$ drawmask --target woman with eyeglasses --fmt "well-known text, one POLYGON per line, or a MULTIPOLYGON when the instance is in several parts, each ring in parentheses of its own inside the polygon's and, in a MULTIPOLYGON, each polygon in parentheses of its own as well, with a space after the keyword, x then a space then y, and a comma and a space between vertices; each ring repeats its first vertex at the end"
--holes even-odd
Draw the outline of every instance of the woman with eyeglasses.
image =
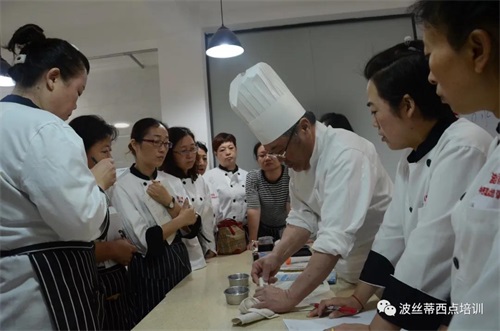
POLYGON ((235 136, 229 133, 220 133, 214 137, 212 144, 214 153, 219 163, 219 166, 210 170, 205 173, 204 178, 209 188, 216 225, 223 221, 235 222, 242 227, 246 228, 247 220, 246 211, 247 207, 245 193, 245 188, 247 171, 238 167, 236 162, 237 156, 237 149, 235 136))
POLYGON ((205 144, 197 140, 196 145, 198 146, 197 161, 197 167, 198 173, 201 177, 202 176, 204 175, 207 169, 208 165, 208 160, 207 156, 208 150, 205 144))
POLYGON ((195 212, 185 201, 182 206, 177 203, 168 186, 164 173, 157 170, 162 164, 171 146, 166 124, 152 118, 144 118, 135 123, 132 129, 130 142, 128 147, 135 159, 135 163, 118 178, 111 196, 112 204, 123 217, 124 229, 128 238, 137 248, 138 252, 131 261, 129 268, 134 323, 137 323, 159 303, 172 288, 191 272, 191 267, 187 250, 181 238, 195 236, 197 231, 191 227, 197 220, 195 212))
POLYGON ((198 147, 195 142, 194 134, 187 128, 183 127, 173 127, 169 129, 169 138, 172 143, 172 149, 167 155, 161 168, 166 174, 169 184, 180 203, 187 199, 189 203, 200 216, 202 223, 201 230, 195 238, 183 240, 188 249, 192 270, 200 269, 206 266, 205 259, 216 256, 216 252, 214 234, 215 221, 208 188, 203 178, 197 172, 197 157, 198 147))

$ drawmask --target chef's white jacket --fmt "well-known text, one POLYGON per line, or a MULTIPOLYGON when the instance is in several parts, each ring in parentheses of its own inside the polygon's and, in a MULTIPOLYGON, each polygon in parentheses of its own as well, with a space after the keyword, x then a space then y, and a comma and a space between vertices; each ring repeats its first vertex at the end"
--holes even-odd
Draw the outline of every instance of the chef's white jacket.
MULTIPOLYGON (((94 177, 88 168, 86 155, 82 140, 69 125, 50 112, 25 105, 9 102, 0 102, 0 139, 1 145, 0 172, 0 190, 1 194, 0 213, 0 246, 2 250, 9 250, 39 243, 74 240, 81 241, 92 241, 100 236, 107 209, 106 196, 99 190, 94 177)), ((0 325, 2 329, 53 329, 50 318, 37 280, 27 254, 0 258, 0 303, 2 311, 0 315, 0 325)))
MULTIPOLYGON (((499 329, 499 283, 498 264, 500 260, 500 252, 497 241, 494 245, 494 238, 498 239, 500 216, 500 135, 495 138, 490 147, 487 161, 474 180, 457 206, 452 213, 452 223, 456 238, 453 254, 451 302, 459 305, 469 303, 469 300, 474 300, 484 304, 485 315, 481 316, 486 322, 471 326, 472 329, 499 329)), ((454 316, 450 327, 462 327, 462 325, 473 325, 466 321, 469 316, 454 316), (456 319, 461 322, 454 321, 456 319)))
MULTIPOLYGON (((362 281, 385 288, 383 298, 399 309, 402 304, 428 303, 432 304, 445 303, 449 297, 451 282, 450 278, 451 258, 455 239, 449 215, 456 204, 485 162, 492 138, 484 129, 465 119, 456 120, 455 117, 438 122, 430 132, 426 140, 419 145, 416 150, 405 153, 398 164, 393 197, 360 278, 362 281)), ((441 324, 443 315, 431 314, 434 316, 416 314, 388 316, 381 312, 381 317, 403 328, 431 329, 436 328, 441 324)))
MULTIPOLYGON (((110 195, 111 200, 118 213, 122 216, 123 228, 128 238, 137 248, 140 254, 146 255, 148 249, 148 245, 146 239, 146 231, 150 228, 154 227, 158 225, 144 201, 149 196, 147 192, 148 186, 152 184, 152 180, 144 176, 142 178, 132 173, 129 168, 120 175, 117 180, 110 195)), ((166 174, 159 171, 154 174, 154 180, 159 181, 166 186, 166 174)), ((171 190, 167 185, 167 190, 171 190)), ((167 218, 171 219, 168 214, 167 218)))
MULTIPOLYGON (((109 242, 117 240, 123 238, 119 231, 122 230, 123 232, 123 225, 122 216, 118 213, 114 207, 110 206, 109 209, 109 227, 107 232, 106 237, 101 240, 94 240, 97 242, 109 242)), ((112 267, 118 264, 118 263, 111 259, 103 262, 98 263, 98 266, 108 268, 112 267)))
POLYGON ((454 331, 459 330, 500 330, 500 296, 498 292, 500 285, 500 232, 497 231, 489 256, 480 272, 479 276, 471 287, 465 291, 461 302, 464 304, 463 309, 467 303, 469 310, 461 309, 458 303, 458 310, 459 314, 454 315, 448 330, 454 331))
POLYGON ((189 239, 184 238, 182 239, 187 248, 190 259, 192 270, 200 269, 206 266, 205 255, 208 251, 212 251, 216 253, 214 234, 215 219, 211 203, 210 194, 203 178, 200 176, 193 182, 191 178, 183 178, 181 179, 170 174, 165 174, 166 179, 173 191, 169 193, 177 198, 178 203, 182 205, 185 198, 189 199, 189 203, 200 216, 202 221, 202 225, 200 232, 203 236, 199 235, 195 238, 189 239))
POLYGON ((391 199, 392 187, 391 179, 383 167, 372 143, 350 131, 325 127, 322 123, 316 122, 316 140, 310 162, 310 170, 298 172, 289 169, 290 179, 291 209, 286 223, 304 228, 313 234, 317 231, 317 238, 312 246, 314 250, 323 253, 342 256, 335 268, 339 276, 352 283, 357 282, 359 275, 391 199))
POLYGON ((247 209, 245 197, 245 187, 247 171, 238 167, 233 171, 228 171, 220 166, 206 172, 203 177, 209 189, 216 222, 217 223, 225 219, 232 219, 247 224, 246 211, 247 209))

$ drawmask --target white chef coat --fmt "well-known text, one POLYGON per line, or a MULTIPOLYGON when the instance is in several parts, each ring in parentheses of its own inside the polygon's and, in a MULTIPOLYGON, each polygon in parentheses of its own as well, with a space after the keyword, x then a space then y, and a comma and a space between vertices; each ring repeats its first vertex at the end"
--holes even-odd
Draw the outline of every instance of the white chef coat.
MULTIPOLYGON (((117 240, 122 238, 122 237, 119 231, 122 230, 123 232, 123 224, 121 215, 118 213, 114 207, 110 206, 109 209, 109 227, 107 232, 106 237, 101 240, 96 240, 96 242, 109 242, 117 240)), ((98 264, 99 267, 109 268, 119 264, 113 260, 107 260, 98 264)))
POLYGON ((238 167, 232 172, 219 166, 206 172, 203 177, 209 189, 216 222, 217 223, 225 219, 232 219, 247 224, 246 210, 247 210, 245 195, 245 187, 247 171, 238 167))
MULTIPOLYGON (((152 183, 152 179, 141 178, 131 173, 130 168, 120 175, 117 180, 110 195, 111 200, 113 205, 122 217, 123 227, 128 239, 136 246, 139 254, 146 255, 148 247, 146 240, 146 231, 150 228, 158 225, 153 217, 146 204, 144 199, 148 196, 147 189, 152 183)), ((161 182, 170 192, 171 188, 168 186, 165 173, 158 171, 153 179, 161 182)))
MULTIPOLYGON (((88 168, 86 155, 82 140, 73 129, 52 113, 30 106, 9 102, 0 102, 0 138, 2 155, 0 159, 0 190, 1 194, 0 215, 0 246, 2 250, 9 250, 35 244, 57 241, 91 241, 100 236, 107 209, 106 196, 99 190, 94 177, 88 168)), ((2 309, 0 316, 0 328, 5 330, 10 329, 54 329, 36 277, 27 254, 0 258, 0 305, 2 309)))
MULTIPOLYGON (((489 150, 487 162, 477 175, 465 194, 451 214, 452 223, 456 238, 453 255, 451 302, 456 304, 467 303, 468 298, 480 298, 482 302, 493 302, 487 298, 491 296, 497 296, 496 304, 498 305, 499 287, 498 278, 489 285, 476 284, 479 280, 487 277, 483 273, 489 257, 498 263, 500 259, 500 252, 491 249, 496 235, 498 236, 500 216, 500 135, 493 140, 489 150), (475 289, 475 285, 484 292, 466 295, 468 291, 475 289)), ((487 318, 491 319, 498 318, 498 306, 493 310, 497 313, 487 318)), ((472 329, 479 329, 481 325, 477 325, 472 329)))
POLYGON ((367 271, 372 273, 371 277, 378 277, 382 274, 388 278, 391 274, 400 282, 395 294, 405 298, 415 296, 414 291, 421 291, 444 302, 449 298, 451 257, 453 249, 454 235, 450 220, 449 214, 485 162, 492 138, 485 130, 465 119, 459 119, 450 124, 445 121, 436 124, 425 141, 414 151, 409 151, 403 155, 398 165, 392 202, 384 216, 384 220, 374 242, 372 250, 389 261, 394 269, 385 271, 382 267, 383 263, 373 263, 374 269, 367 271))
POLYGON ((497 231, 491 250, 490 254, 479 275, 479 278, 475 280, 474 284, 465 292, 462 298, 462 303, 466 304, 470 304, 469 308, 474 307, 467 315, 464 311, 460 314, 454 315, 449 326, 448 330, 452 331, 461 330, 500 330, 500 295, 497 293, 500 286, 500 232, 497 231))
POLYGON ((185 197, 189 199, 190 205, 194 207, 195 212, 200 215, 202 222, 202 226, 200 231, 211 243, 207 242, 204 238, 199 235, 195 238, 189 239, 184 238, 182 239, 188 249, 192 270, 200 269, 206 266, 205 255, 208 251, 216 252, 214 234, 215 221, 208 188, 201 175, 193 182, 190 177, 181 179, 170 174, 165 174, 167 181, 174 192, 169 192, 176 197, 180 205, 185 197))
POLYGON ((317 252, 342 256, 335 268, 339 276, 352 283, 356 282, 380 225, 385 211, 391 200, 392 188, 391 179, 383 167, 372 143, 350 131, 325 127, 322 123, 316 122, 316 141, 310 161, 310 170, 298 172, 289 169, 290 179, 291 209, 286 223, 304 228, 312 233, 319 229, 313 248, 317 252))

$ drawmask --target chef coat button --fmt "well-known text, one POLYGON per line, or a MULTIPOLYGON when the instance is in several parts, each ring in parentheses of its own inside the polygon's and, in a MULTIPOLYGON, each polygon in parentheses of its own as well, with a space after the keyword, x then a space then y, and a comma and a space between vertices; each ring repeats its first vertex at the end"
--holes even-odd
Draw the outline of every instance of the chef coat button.
POLYGON ((458 257, 453 257, 453 263, 456 269, 458 270, 459 268, 459 262, 457 258, 458 257))
POLYGON ((225 176, 228 176, 227 172, 226 174, 225 172, 225 176))
POLYGON ((431 159, 427 159, 426 164, 429 168, 431 164, 431 159))
POLYGON ((204 198, 200 197, 200 201, 203 201, 203 199, 204 198))
POLYGON ((233 216, 233 220, 234 219, 237 217, 233 216))
POLYGON ((244 200, 245 204, 247 201, 245 198, 244 200))
POLYGON ((146 186, 147 186, 147 182, 144 182, 143 185, 146 186))
POLYGON ((463 199, 466 193, 465 191, 460 198, 460 201, 463 199))
POLYGON ((410 213, 414 210, 412 209, 414 208, 410 207, 409 208, 410 213))
POLYGON ((242 185, 242 187, 245 187, 245 185, 242 185))
POLYGON ((196 201, 194 200, 196 199, 192 198, 192 202, 196 201))
POLYGON ((240 175, 239 171, 237 174, 240 175))
POLYGON ((230 185, 231 188, 233 188, 233 185, 230 185))
POLYGON ((236 201, 236 199, 233 199, 233 203, 237 202, 236 201))
POLYGON ((183 181, 184 186, 186 183, 186 181, 183 181))

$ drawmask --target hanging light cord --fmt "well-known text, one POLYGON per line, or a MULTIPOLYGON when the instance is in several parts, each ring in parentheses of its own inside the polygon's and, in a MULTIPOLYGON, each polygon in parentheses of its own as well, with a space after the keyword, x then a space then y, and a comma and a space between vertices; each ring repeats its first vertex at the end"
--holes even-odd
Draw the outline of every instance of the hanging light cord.
POLYGON ((221 18, 222 26, 224 26, 223 12, 222 1, 223 0, 220 0, 220 6, 221 14, 221 18))

